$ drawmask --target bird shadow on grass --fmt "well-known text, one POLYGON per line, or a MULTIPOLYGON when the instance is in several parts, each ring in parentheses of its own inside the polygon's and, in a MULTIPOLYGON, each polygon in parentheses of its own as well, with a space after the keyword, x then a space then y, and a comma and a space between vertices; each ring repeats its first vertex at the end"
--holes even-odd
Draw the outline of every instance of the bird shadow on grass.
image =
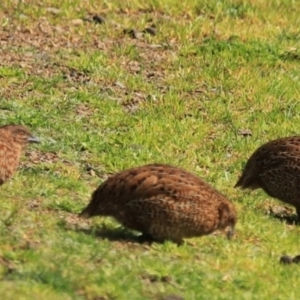
POLYGON ((267 212, 268 215, 283 222, 284 222, 289 225, 299 225, 299 222, 297 214, 294 214, 292 208, 284 206, 277 206, 273 207, 269 207, 269 208, 267 212))
POLYGON ((99 227, 95 228, 84 228, 77 226, 73 227, 65 226, 65 230, 72 230, 78 232, 83 233, 87 235, 94 236, 101 239, 106 239, 113 242, 123 242, 141 244, 149 244, 149 245, 154 241, 151 238, 140 234, 139 235, 135 234, 132 232, 121 227, 119 228, 99 227))
POLYGON ((284 216, 276 215, 271 216, 273 217, 283 222, 284 222, 289 225, 298 225, 300 224, 298 219, 297 215, 284 216))

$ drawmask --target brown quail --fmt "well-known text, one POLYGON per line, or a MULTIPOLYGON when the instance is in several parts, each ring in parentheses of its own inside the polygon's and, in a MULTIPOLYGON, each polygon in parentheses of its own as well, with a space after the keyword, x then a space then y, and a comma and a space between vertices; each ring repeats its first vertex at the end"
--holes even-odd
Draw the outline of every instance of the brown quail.
POLYGON ((300 216, 300 136, 295 136, 293 137, 289 137, 277 139, 264 144, 255 151, 247 162, 242 174, 235 186, 235 187, 254 189, 262 188, 268 195, 290 204, 297 208, 298 219, 300 216))
POLYGON ((138 167, 120 172, 109 178, 96 189, 89 204, 81 213, 80 217, 105 216, 113 217, 124 226, 130 229, 142 232, 142 237, 161 242, 165 240, 171 240, 179 244, 183 243, 183 238, 206 235, 218 229, 224 229, 229 226, 228 239, 232 234, 237 220, 236 211, 233 204, 211 186, 198 177, 182 169, 162 164, 152 164, 138 167))
POLYGON ((30 133, 28 129, 20 125, 5 125, 0 127, 0 185, 7 181, 13 174, 18 167, 22 150, 26 144, 31 143, 37 143, 40 141, 30 133))

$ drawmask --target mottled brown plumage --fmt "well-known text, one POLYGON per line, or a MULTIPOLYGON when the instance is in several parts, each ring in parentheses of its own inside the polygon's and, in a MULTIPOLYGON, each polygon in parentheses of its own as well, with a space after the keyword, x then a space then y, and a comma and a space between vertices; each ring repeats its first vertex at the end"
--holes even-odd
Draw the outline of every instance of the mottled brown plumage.
POLYGON ((91 202, 81 213, 81 217, 104 216, 112 216, 125 227, 142 232, 144 237, 150 237, 158 241, 171 240, 180 244, 184 238, 209 234, 218 229, 222 230, 229 226, 228 237, 232 234, 236 221, 236 212, 234 206, 221 194, 197 176, 179 168, 161 164, 151 164, 126 170, 112 176, 99 186, 93 194, 91 202))
POLYGON ((25 145, 32 142, 36 143, 40 141, 30 133, 28 129, 20 125, 5 125, 0 127, 0 185, 7 181, 13 174, 17 168, 19 164, 21 153, 25 145))
POLYGON ((260 147, 255 151, 247 162, 242 174, 235 186, 236 187, 254 189, 262 188, 269 196, 279 199, 296 207, 298 217, 300 217, 300 136, 290 137, 282 138, 268 142, 260 147))

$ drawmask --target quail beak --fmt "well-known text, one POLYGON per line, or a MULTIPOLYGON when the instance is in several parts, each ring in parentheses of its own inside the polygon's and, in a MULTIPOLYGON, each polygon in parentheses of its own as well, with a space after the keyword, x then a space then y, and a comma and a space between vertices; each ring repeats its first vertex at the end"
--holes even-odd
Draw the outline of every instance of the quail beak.
POLYGON ((234 234, 234 227, 232 226, 230 226, 228 231, 227 232, 227 238, 228 240, 232 239, 232 238, 234 234))
POLYGON ((26 140, 30 143, 40 143, 40 139, 38 137, 32 136, 30 137, 26 140))

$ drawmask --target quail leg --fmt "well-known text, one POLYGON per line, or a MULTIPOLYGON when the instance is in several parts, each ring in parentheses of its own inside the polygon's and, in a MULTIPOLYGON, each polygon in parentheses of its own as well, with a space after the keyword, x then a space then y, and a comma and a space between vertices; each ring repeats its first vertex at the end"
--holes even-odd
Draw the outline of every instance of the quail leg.
POLYGON ((296 210, 298 218, 297 223, 300 223, 300 206, 299 206, 295 208, 297 209, 296 210))
MULTIPOLYGON (((138 242, 141 243, 147 243, 152 244, 154 242, 160 243, 164 243, 167 239, 159 238, 155 238, 151 235, 146 233, 142 233, 142 235, 138 236, 138 242)), ((172 239, 170 240, 179 246, 180 246, 184 244, 184 240, 182 239, 172 239)))
POLYGON ((155 240, 152 235, 146 233, 142 233, 142 235, 139 235, 137 238, 139 243, 147 243, 152 244, 155 240))

